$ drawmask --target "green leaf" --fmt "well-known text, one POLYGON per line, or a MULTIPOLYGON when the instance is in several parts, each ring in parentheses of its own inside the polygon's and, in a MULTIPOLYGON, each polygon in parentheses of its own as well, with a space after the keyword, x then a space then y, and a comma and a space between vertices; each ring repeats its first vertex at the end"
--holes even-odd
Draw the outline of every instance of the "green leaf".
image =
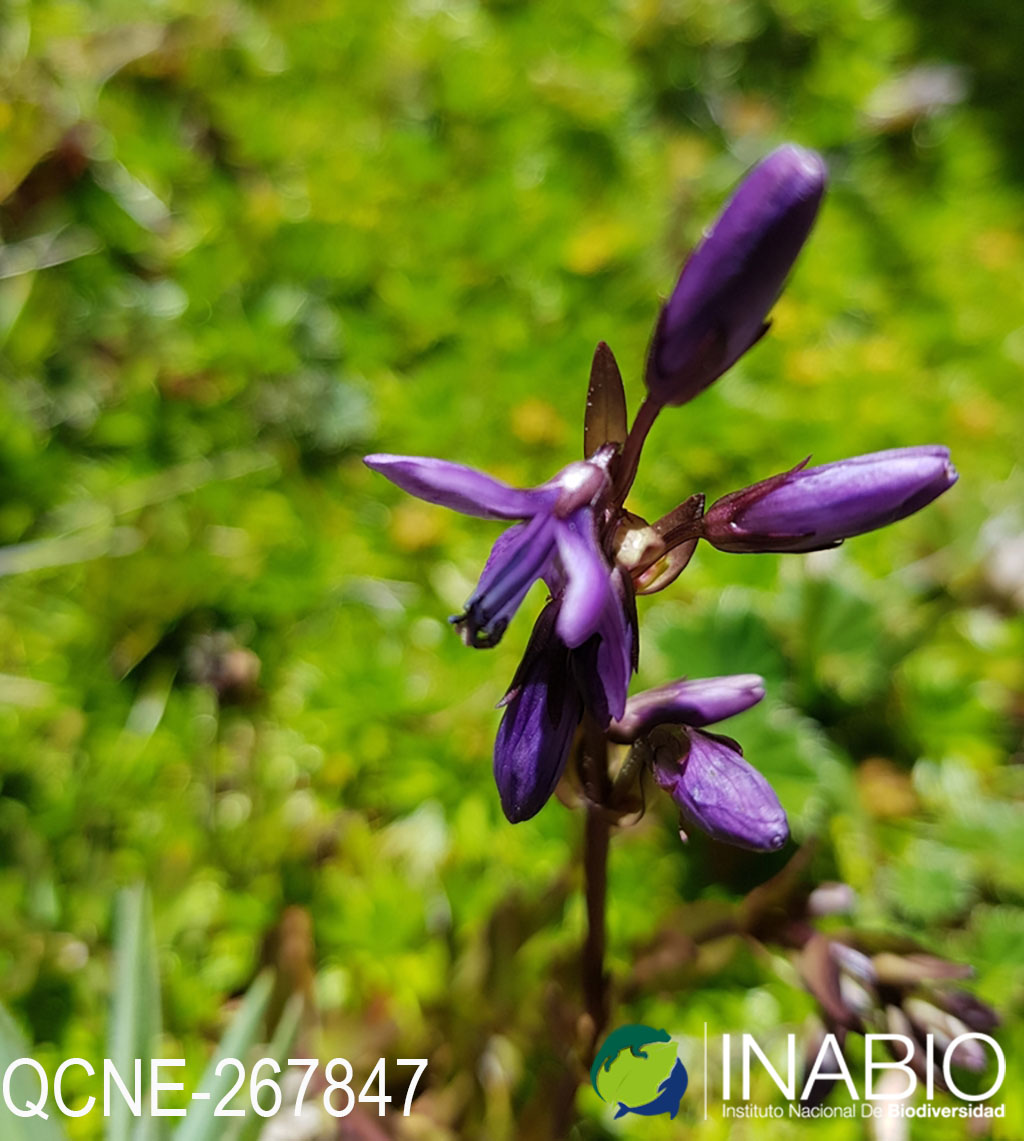
POLYGON ((219 1048, 205 1070, 198 1089, 210 1093, 210 1099, 193 1102, 189 1109, 189 1114, 175 1134, 175 1141, 219 1141, 223 1134, 223 1119, 214 1116, 215 1108, 237 1078, 235 1067, 228 1067, 218 1076, 216 1070, 221 1061, 226 1058, 243 1060, 254 1044, 259 1041, 263 1021, 273 984, 273 975, 265 971, 254 981, 223 1039, 219 1048))
MULTIPOLYGON (((115 975, 108 1036, 108 1055, 117 1071, 127 1083, 134 1072, 134 1059, 142 1059, 144 1082, 154 1045, 160 1035, 161 1017, 159 974, 149 897, 143 884, 121 891, 118 897, 115 942, 115 975)), ((141 1123, 147 1118, 136 1118, 124 1100, 114 1095, 106 1136, 108 1141, 127 1141, 132 1137, 159 1137, 158 1123, 142 1130, 141 1123)))
MULTIPOLYGON (((3 1107, 3 1141, 66 1141, 66 1136, 54 1120, 52 1107, 43 1111, 52 1114, 48 1119, 35 1116, 26 1118, 19 1117, 3 1107)), ((0 1071, 6 1072, 8 1066, 16 1059, 32 1057, 32 1049, 5 1008, 0 1005, 0 1071)), ((11 1075, 9 1100, 10 1104, 22 1106, 38 1101, 40 1089, 37 1079, 28 1066, 20 1066, 11 1075)))
MULTIPOLYGON (((286 1063, 301 1022, 305 1006, 305 997, 300 994, 294 994, 285 1007, 267 1051, 266 1056, 278 1062, 282 1069, 282 1078, 286 1067, 286 1063)), ((251 1106, 233 1141, 256 1141, 268 1120, 251 1111, 251 1106)))

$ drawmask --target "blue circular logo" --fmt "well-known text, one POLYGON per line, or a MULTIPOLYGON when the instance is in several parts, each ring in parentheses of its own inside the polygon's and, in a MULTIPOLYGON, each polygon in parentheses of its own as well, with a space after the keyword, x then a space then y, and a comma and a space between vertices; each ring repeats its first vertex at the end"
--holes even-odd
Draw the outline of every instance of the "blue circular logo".
POLYGON ((630 1114, 645 1116, 667 1115, 674 1120, 688 1084, 688 1073, 678 1057, 676 1044, 666 1030, 640 1024, 633 1024, 618 1028, 608 1035, 598 1050, 590 1072, 592 1086, 602 1100, 619 1105, 615 1118, 630 1114))

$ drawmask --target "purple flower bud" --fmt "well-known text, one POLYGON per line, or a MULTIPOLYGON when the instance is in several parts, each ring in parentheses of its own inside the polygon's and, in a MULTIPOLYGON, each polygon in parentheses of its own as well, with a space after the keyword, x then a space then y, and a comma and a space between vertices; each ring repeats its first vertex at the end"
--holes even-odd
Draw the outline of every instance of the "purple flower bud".
POLYGON ((786 815, 768 781, 744 760, 740 746, 727 737, 691 730, 674 739, 678 748, 667 742, 655 747, 654 770, 657 783, 670 794, 686 817, 716 840, 757 851, 773 851, 781 847, 790 836, 786 815))
POLYGON ((623 717, 609 727, 609 735, 613 741, 631 743, 657 725, 670 724, 703 727, 728 718, 757 704, 764 696, 764 681, 759 675, 747 674, 692 680, 679 680, 641 693, 629 699, 623 717))
POLYGON ((817 917, 848 913, 852 911, 856 903, 856 894, 851 886, 845 883, 828 881, 821 884, 812 890, 807 900, 807 910, 809 915, 817 917))
POLYGON ((494 773, 504 814, 513 823, 529 819, 541 809, 555 788, 565 766, 575 731, 583 713, 583 702, 571 670, 569 649, 555 635, 558 603, 549 603, 538 618, 522 661, 504 701, 505 711, 496 737, 494 751, 494 773))
MULTIPOLYGON (((877 981, 877 973, 870 957, 857 949, 835 940, 830 943, 830 950, 833 957, 840 967, 851 975, 873 984, 877 981)), ((848 885, 835 885, 843 888, 848 885)))
POLYGON ((879 980, 884 986, 910 987, 923 983, 969 978, 974 974, 973 967, 921 952, 897 953, 893 951, 882 951, 872 956, 873 965, 879 980))
POLYGON ((933 996, 937 1004, 964 1023, 973 1031, 989 1033, 999 1025, 1000 1021, 999 1017, 993 1009, 967 992, 958 990, 941 992, 933 996))
POLYGON ((930 503, 955 483, 958 477, 947 448, 935 444, 883 451, 811 468, 802 465, 719 499, 704 516, 703 537, 719 550, 735 552, 804 552, 830 548, 849 538, 902 519, 930 503))
MULTIPOLYGON (((903 1002, 904 1010, 921 1035, 932 1034, 936 1041, 936 1048, 944 1053, 953 1040, 969 1032, 968 1026, 950 1013, 919 997, 909 996, 903 1002)), ((960 1043, 950 1059, 954 1064, 973 1071, 983 1070, 987 1060, 986 1052, 975 1039, 969 1039, 960 1043)))
POLYGON ((827 171, 821 156, 790 143, 775 150, 751 171, 688 260, 673 293, 661 312, 648 356, 646 382, 652 398, 660 404, 683 404, 699 394, 756 342, 768 328, 765 321, 812 226, 825 188, 827 171))

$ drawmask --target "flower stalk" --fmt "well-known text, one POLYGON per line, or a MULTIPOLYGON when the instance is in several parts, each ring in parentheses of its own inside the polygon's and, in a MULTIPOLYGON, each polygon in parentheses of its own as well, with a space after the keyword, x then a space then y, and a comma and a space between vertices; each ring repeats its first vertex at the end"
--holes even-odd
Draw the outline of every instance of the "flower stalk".
POLYGON ((586 928, 581 958, 581 979, 585 1013, 588 1018, 589 1041, 584 1058, 585 1065, 589 1066, 607 1025, 610 1012, 607 975, 605 966, 606 934, 607 884, 612 818, 607 807, 609 792, 607 739, 599 726, 591 721, 585 728, 581 753, 582 781, 585 792, 584 844, 583 867, 586 916, 586 928))
POLYGON ((575 754, 584 800, 583 869, 587 924, 580 965, 583 1002, 589 1025, 588 1059, 608 1022, 610 1003, 605 961, 608 860, 612 827, 633 808, 633 788, 647 776, 670 796, 687 828, 697 827, 721 842, 761 852, 778 850, 790 837, 785 810, 766 777, 746 759, 738 742, 708 728, 749 708, 764 697, 763 679, 747 673, 708 679, 680 679, 629 697, 629 683, 638 666, 639 630, 636 597, 666 589, 686 568, 701 542, 735 553, 814 551, 907 517, 949 489, 957 478, 947 449, 936 444, 897 449, 811 467, 806 463, 718 499, 706 513, 703 492, 692 495, 652 524, 625 508, 652 425, 664 408, 689 403, 722 375, 768 332, 770 312, 815 221, 827 180, 821 156, 793 145, 779 147, 752 170, 692 254, 655 324, 643 376, 646 392, 627 433, 627 405, 619 365, 603 341, 593 356, 584 422, 584 456, 536 488, 516 489, 479 471, 445 460, 378 453, 364 458, 367 465, 410 494, 460 512, 509 525, 495 541, 477 586, 453 622, 468 647, 483 651, 499 643, 534 583, 541 580, 550 592, 506 696, 494 748, 494 771, 502 812, 512 824, 528 820, 543 808, 575 754), (613 782, 609 767, 611 748, 630 746, 613 782))
POLYGON ((648 435, 663 405, 649 394, 641 405, 627 437, 618 464, 618 474, 612 501, 614 506, 621 507, 636 477, 642 450, 648 435))

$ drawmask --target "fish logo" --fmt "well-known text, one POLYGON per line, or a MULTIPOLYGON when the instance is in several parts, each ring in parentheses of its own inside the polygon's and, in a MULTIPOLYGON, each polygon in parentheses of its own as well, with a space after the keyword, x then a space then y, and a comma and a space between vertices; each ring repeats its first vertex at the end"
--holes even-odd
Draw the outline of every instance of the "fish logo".
POLYGON ((616 1119, 627 1115, 676 1117, 688 1083, 687 1070, 678 1056, 676 1044, 666 1030, 640 1024, 632 1024, 615 1029, 603 1042, 597 1052, 590 1073, 592 1086, 602 1100, 617 1103, 616 1119))

